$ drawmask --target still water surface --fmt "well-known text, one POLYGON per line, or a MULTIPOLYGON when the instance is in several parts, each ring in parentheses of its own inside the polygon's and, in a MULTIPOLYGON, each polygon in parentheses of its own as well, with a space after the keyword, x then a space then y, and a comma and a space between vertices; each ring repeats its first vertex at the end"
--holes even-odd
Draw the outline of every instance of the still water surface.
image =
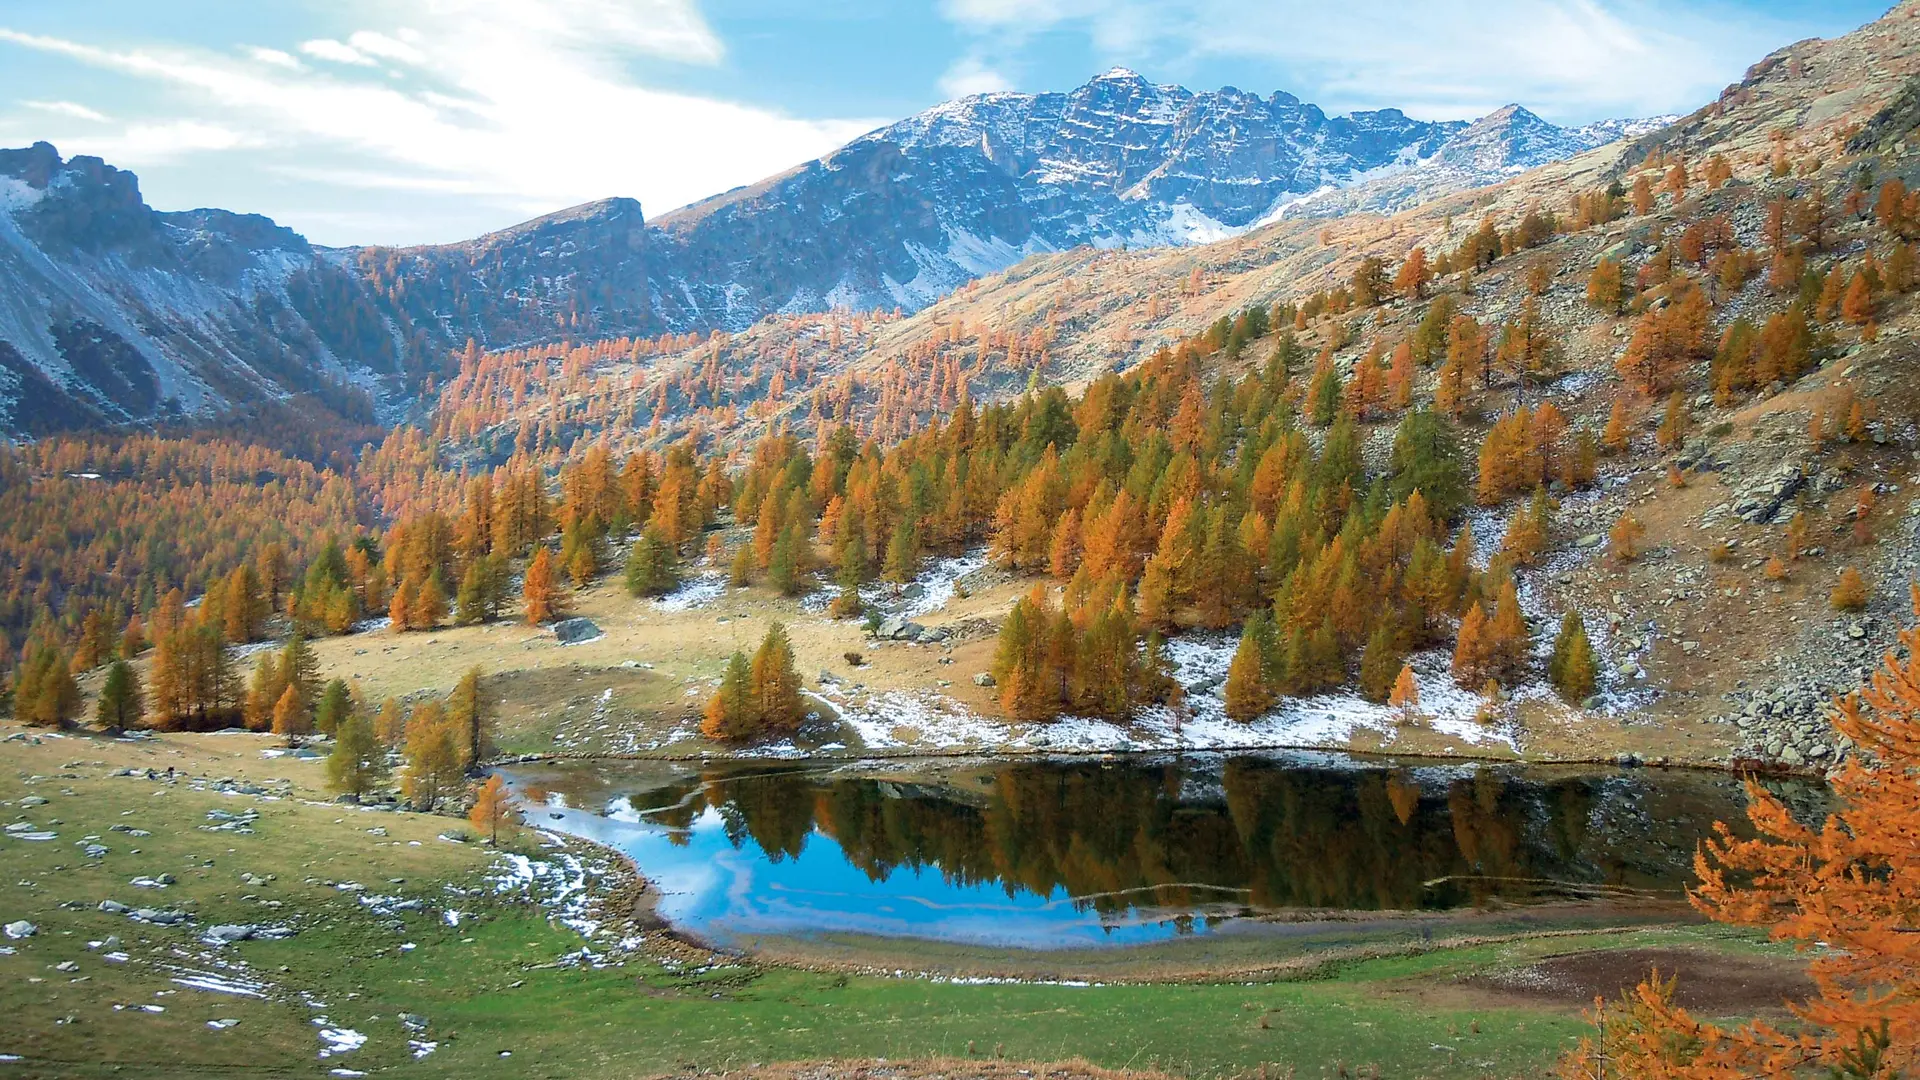
MULTIPOLYGON (((1087 760, 814 766, 729 766, 682 772, 660 764, 584 763, 522 768, 510 777, 529 799, 532 824, 598 841, 627 853, 661 892, 660 914, 678 929, 719 945, 768 935, 801 936, 839 932, 1030 948, 1136 944, 1216 930, 1252 916, 1333 910, 1430 912, 1546 900, 1680 902, 1696 845, 1716 820, 1744 821, 1741 784, 1723 775, 1664 771, 1568 772, 1493 766, 1409 766, 1319 753, 1197 756, 1100 762, 1087 760)), ((1811 808, 1821 796, 1815 786, 1787 784, 1781 792, 1811 808)))

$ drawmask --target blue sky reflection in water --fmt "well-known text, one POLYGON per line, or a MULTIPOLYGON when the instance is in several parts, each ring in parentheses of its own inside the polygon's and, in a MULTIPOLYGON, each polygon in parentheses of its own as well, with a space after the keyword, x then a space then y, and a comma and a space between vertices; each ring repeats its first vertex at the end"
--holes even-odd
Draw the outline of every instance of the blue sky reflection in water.
POLYGON ((708 807, 683 834, 686 844, 675 845, 670 828, 570 812, 567 827, 627 852, 661 891, 661 916, 718 944, 739 936, 848 932, 1029 948, 1138 944, 1172 937, 1181 931, 1171 915, 1154 916, 1135 911, 1102 914, 1057 885, 1045 898, 1023 888, 1010 892, 997 882, 963 884, 947 881, 937 865, 897 866, 878 881, 852 862, 836 840, 816 828, 808 834, 799 856, 770 857, 751 837, 735 848, 719 811, 708 807))
POLYGON ((678 928, 720 945, 752 938, 852 933, 1004 947, 1057 948, 1142 944, 1246 923, 1245 913, 1351 911, 1432 913, 1542 900, 1680 904, 1694 849, 1716 820, 1742 822, 1744 799, 1736 777, 1642 770, 1589 773, 1453 766, 1395 767, 1322 756, 1220 755, 1123 762, 985 762, 923 774, 783 766, 663 775, 659 766, 637 772, 617 763, 572 763, 515 773, 516 786, 534 789, 532 824, 589 838, 624 851, 660 889, 660 914, 678 928))

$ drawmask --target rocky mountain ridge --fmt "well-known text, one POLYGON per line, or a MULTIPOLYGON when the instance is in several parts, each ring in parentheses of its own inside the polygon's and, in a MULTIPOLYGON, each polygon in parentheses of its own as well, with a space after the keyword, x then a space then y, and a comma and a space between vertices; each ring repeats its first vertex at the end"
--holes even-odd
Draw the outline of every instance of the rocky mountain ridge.
POLYGON ((659 308, 668 324, 740 329, 770 311, 793 313, 833 307, 920 309, 968 280, 1009 267, 1034 254, 1086 245, 1106 249, 1192 245, 1227 239, 1293 212, 1324 216, 1357 210, 1396 210, 1435 196, 1499 181, 1521 171, 1656 128, 1671 118, 1560 128, 1515 105, 1476 121, 1426 122, 1390 108, 1335 116, 1284 92, 1262 97, 1230 87, 1208 93, 1154 83, 1118 67, 1067 93, 986 93, 948 102, 861 137, 848 146, 767 181, 672 212, 655 221, 659 308), (1366 198, 1339 197, 1357 184, 1366 198), (747 256, 716 273, 735 251, 747 256))
POLYGON ((0 419, 5 430, 30 435, 72 428, 147 422, 306 393, 325 393, 400 372, 400 352, 389 327, 355 328, 372 301, 343 260, 312 248, 302 237, 262 217, 209 209, 163 214, 144 204, 135 176, 89 156, 63 161, 51 145, 40 143, 23 150, 0 151, 0 419))
POLYGON ((933 107, 778 176, 647 221, 635 200, 614 198, 565 210, 464 243, 410 248, 321 249, 264 217, 207 209, 165 214, 145 205, 133 174, 89 156, 65 160, 48 143, 0 153, 0 427, 19 435, 209 415, 315 394, 350 410, 385 400, 390 419, 410 408, 409 387, 451 370, 449 356, 471 339, 484 347, 672 332, 743 329, 772 313, 925 308, 961 285, 1042 252, 1190 245, 1232 238, 1299 206, 1316 215, 1401 204, 1489 182, 1640 128, 1621 122, 1563 130, 1515 106, 1473 123, 1416 121, 1393 109, 1333 116, 1284 92, 1262 97, 1232 88, 1198 93, 1117 68, 1068 93, 977 95, 933 107), (1348 189, 1376 193, 1349 203, 1329 197, 1348 189))

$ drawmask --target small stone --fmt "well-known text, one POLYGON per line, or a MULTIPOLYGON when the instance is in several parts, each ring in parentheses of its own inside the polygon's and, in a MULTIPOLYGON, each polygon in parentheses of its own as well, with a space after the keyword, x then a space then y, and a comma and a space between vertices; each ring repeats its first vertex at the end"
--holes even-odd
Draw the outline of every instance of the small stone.
POLYGON ((255 934, 255 927, 246 925, 223 924, 214 926, 208 929, 207 934, 208 939, 224 944, 247 940, 255 934))
POLYGON ((19 920, 4 925, 3 932, 7 938, 17 940, 29 938, 38 933, 38 928, 34 923, 24 920, 19 920))
POLYGON ((1590 533, 1579 537, 1575 542, 1576 547, 1584 549, 1597 548, 1603 541, 1603 537, 1597 533, 1590 533))
POLYGON ((978 672, 972 678, 972 684, 978 687, 989 688, 997 685, 995 678, 991 673, 985 672, 978 672))
POLYGON ((79 970, 79 966, 76 961, 68 960, 59 963, 55 965, 55 970, 63 972, 73 972, 79 970))
POLYGON ((98 903, 98 910, 105 913, 114 914, 123 914, 130 910, 127 905, 111 899, 104 899, 98 903))

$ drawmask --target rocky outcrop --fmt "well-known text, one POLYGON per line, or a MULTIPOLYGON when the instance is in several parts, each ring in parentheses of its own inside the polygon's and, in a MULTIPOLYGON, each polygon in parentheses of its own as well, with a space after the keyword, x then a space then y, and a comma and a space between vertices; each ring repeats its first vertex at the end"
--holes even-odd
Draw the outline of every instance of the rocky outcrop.
POLYGON ((265 218, 214 210, 162 213, 145 204, 135 176, 90 156, 63 160, 53 146, 39 143, 22 150, 0 151, 0 432, 40 435, 71 428, 152 422, 186 414, 208 413, 313 395, 344 408, 349 387, 367 388, 426 360, 432 342, 389 312, 378 295, 334 258, 265 218))

